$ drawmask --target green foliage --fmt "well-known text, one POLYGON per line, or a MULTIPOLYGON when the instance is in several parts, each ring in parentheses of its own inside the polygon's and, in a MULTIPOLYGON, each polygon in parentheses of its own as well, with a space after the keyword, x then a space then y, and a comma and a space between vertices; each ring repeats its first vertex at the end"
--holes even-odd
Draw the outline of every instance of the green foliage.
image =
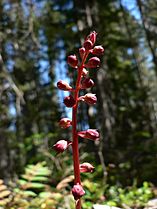
POLYGON ((34 198, 38 198, 39 195, 40 197, 40 193, 45 191, 48 186, 48 188, 50 187, 46 184, 48 183, 51 172, 48 167, 47 167, 45 162, 41 162, 34 165, 27 165, 25 169, 25 172, 17 182, 17 186, 14 190, 14 204, 20 205, 25 205, 26 209, 29 204, 29 200, 31 200, 34 198))
POLYGON ((0 208, 3 207, 5 207, 11 200, 11 195, 10 197, 11 192, 10 191, 4 183, 3 180, 0 179, 0 208))
POLYGON ((147 182, 144 182, 142 186, 138 188, 138 187, 134 185, 130 187, 128 187, 124 189, 120 187, 116 186, 110 186, 106 189, 105 193, 106 199, 105 203, 109 205, 110 206, 118 206, 123 207, 124 205, 135 208, 142 207, 154 196, 151 185, 147 182))
POLYGON ((16 184, 12 184, 12 193, 6 190, 5 193, 0 194, 0 195, 4 195, 1 197, 5 197, 0 201, 4 204, 6 201, 5 207, 6 209, 10 208, 11 209, 23 208, 24 209, 51 209, 53 205, 54 206, 59 204, 63 201, 63 197, 54 187, 53 190, 50 186, 50 176, 53 174, 47 166, 45 162, 40 162, 34 165, 31 164, 26 166, 25 171, 25 172, 21 177, 21 178, 17 180, 16 184), (11 193, 12 199, 7 202, 7 201, 6 197, 11 193))
MULTIPOLYGON (((73 180, 73 176, 68 176, 56 185, 51 185, 50 181, 52 173, 48 167, 45 162, 40 162, 36 164, 30 164, 26 166, 24 174, 22 174, 20 179, 19 179, 14 183, 10 184, 12 189, 10 190, 5 186, 2 180, 0 180, 0 205, 5 209, 16 209, 20 208, 27 209, 52 209, 52 207, 57 208, 64 209, 75 208, 72 194, 70 194, 71 183, 73 180), (62 189, 62 195, 60 192, 62 189)), ((98 165, 98 171, 92 174, 83 174, 83 179, 84 179, 82 183, 86 193, 83 200, 83 209, 87 209, 92 208, 92 204, 106 204, 112 206, 116 206, 123 207, 124 205, 133 208, 138 208, 143 207, 147 203, 149 199, 153 198, 154 194, 153 195, 152 185, 147 182, 143 183, 142 187, 137 187, 135 183, 133 186, 123 188, 118 186, 102 185, 102 178, 99 177, 102 175, 102 167, 98 165)))

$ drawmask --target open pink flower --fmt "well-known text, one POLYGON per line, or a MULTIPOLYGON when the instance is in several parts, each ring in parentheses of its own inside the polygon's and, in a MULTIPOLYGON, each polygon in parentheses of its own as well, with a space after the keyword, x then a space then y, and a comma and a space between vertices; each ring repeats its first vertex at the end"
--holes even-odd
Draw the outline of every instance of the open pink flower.
POLYGON ((79 101, 83 101, 90 105, 96 104, 97 100, 97 99, 96 95, 91 93, 87 93, 86 95, 80 97, 79 100, 79 101))
POLYGON ((65 140, 60 140, 55 144, 53 146, 54 150, 58 153, 61 153, 65 151, 72 143, 71 141, 65 140))
POLYGON ((95 129, 89 129, 85 131, 82 131, 78 132, 78 136, 81 136, 79 137, 90 139, 96 141, 94 140, 99 140, 100 135, 98 131, 95 129))
POLYGON ((62 118, 59 122, 59 126, 64 129, 70 127, 72 125, 72 121, 68 118, 62 118))
POLYGON ((57 82, 57 87, 62 90, 67 91, 73 90, 72 89, 72 87, 66 82, 61 80, 57 82))
POLYGON ((82 164, 80 164, 80 172, 82 173, 86 173, 87 172, 92 173, 94 170, 94 168, 90 163, 86 162, 82 164))
POLYGON ((75 184, 77 185, 74 185, 72 189, 72 193, 74 197, 75 201, 76 200, 80 199, 84 194, 85 196, 85 191, 84 191, 82 186, 79 184, 75 184))

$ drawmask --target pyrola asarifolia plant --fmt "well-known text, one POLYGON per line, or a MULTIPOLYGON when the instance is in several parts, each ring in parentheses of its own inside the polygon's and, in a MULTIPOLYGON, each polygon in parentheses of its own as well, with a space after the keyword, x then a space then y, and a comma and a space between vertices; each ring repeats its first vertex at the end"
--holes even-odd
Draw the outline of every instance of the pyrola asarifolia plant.
POLYGON ((65 106, 72 109, 72 121, 68 118, 62 118, 59 123, 59 126, 64 129, 72 126, 72 141, 64 140, 59 140, 53 147, 57 153, 61 153, 65 151, 69 146, 72 146, 73 155, 74 173, 74 185, 72 189, 72 193, 76 202, 76 209, 81 209, 81 198, 85 193, 85 192, 81 184, 81 180, 80 175, 81 172, 94 172, 94 167, 89 163, 85 162, 80 164, 79 158, 79 154, 78 137, 80 137, 92 140, 99 140, 99 132, 95 129, 90 129, 83 131, 77 131, 77 116, 78 104, 82 101, 90 105, 94 105, 97 101, 96 94, 88 93, 83 96, 79 96, 79 92, 84 89, 90 88, 90 87, 94 86, 93 80, 88 77, 88 73, 87 69, 92 68, 98 68, 100 64, 100 60, 97 56, 103 55, 104 49, 102 46, 94 46, 96 39, 97 33, 94 31, 88 35, 79 51, 81 61, 79 62, 78 58, 74 55, 68 56, 67 63, 73 68, 77 71, 77 78, 75 87, 73 88, 67 83, 61 80, 57 82, 57 87, 61 90, 70 92, 69 96, 64 98, 64 102, 65 106), (95 55, 92 57, 88 59, 88 55, 95 55))

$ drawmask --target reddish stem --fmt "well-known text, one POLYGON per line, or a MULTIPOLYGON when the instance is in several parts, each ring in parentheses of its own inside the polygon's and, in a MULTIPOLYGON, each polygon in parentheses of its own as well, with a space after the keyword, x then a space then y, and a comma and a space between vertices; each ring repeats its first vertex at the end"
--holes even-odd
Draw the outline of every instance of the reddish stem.
POLYGON ((76 203, 76 209, 81 209, 81 199, 79 199, 76 203))
MULTIPOLYGON (((77 126, 77 118, 78 100, 79 94, 81 81, 82 73, 84 65, 85 62, 89 52, 86 52, 82 60, 82 62, 79 68, 78 69, 78 74, 76 84, 74 95, 74 98, 76 102, 75 106, 73 107, 72 116, 72 131, 73 143, 72 147, 73 151, 73 155, 74 173, 74 183, 77 184, 77 183, 81 184, 80 173, 79 164, 80 166, 79 157, 79 150, 78 143, 77 126)), ((81 200, 78 200, 76 204, 76 209, 81 209, 81 200)))

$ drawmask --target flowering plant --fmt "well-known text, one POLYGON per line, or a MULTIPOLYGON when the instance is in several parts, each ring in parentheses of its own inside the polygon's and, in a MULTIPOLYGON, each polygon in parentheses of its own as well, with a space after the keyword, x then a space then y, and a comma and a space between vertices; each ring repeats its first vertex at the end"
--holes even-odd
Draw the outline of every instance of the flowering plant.
POLYGON ((65 151, 69 146, 72 146, 73 155, 74 173, 74 185, 72 189, 72 193, 76 202, 76 209, 81 209, 81 198, 85 193, 85 192, 81 184, 81 180, 80 175, 81 172, 94 172, 94 167, 89 163, 85 162, 80 164, 79 158, 79 154, 78 137, 86 138, 92 140, 99 140, 99 132, 95 129, 90 129, 83 131, 77 131, 77 116, 78 104, 82 101, 90 105, 94 105, 97 101, 96 94, 88 93, 83 96, 79 96, 80 90, 86 89, 94 86, 94 81, 88 77, 88 73, 87 68, 98 68, 100 64, 100 60, 97 56, 103 55, 104 49, 102 46, 94 46, 96 39, 97 33, 94 31, 88 35, 79 51, 81 61, 80 63, 76 55, 69 55, 68 57, 67 63, 73 68, 77 70, 77 78, 75 88, 72 88, 69 84, 62 80, 58 81, 57 86, 60 90, 67 91, 71 93, 64 98, 64 102, 65 106, 72 109, 72 121, 68 118, 62 118, 59 122, 59 126, 64 129, 72 126, 72 141, 66 140, 60 140, 54 145, 54 149, 55 149, 57 153, 61 153, 65 151), (89 53, 95 56, 88 59, 89 53))

